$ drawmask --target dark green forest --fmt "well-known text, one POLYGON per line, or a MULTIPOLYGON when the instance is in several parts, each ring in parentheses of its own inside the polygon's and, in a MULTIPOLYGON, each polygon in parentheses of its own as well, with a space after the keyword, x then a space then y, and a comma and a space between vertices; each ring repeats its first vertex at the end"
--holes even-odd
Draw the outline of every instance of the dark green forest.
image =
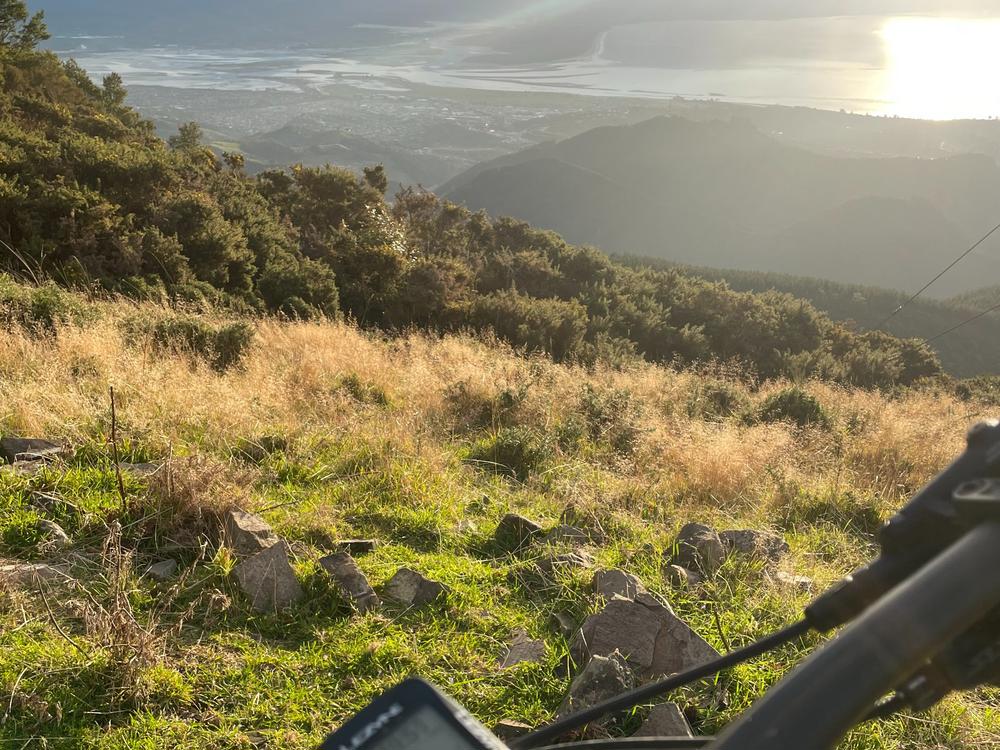
POLYGON ((19 279, 172 304, 223 306, 239 314, 304 318, 344 316, 389 333, 414 328, 443 332, 464 329, 488 331, 526 351, 547 353, 558 361, 623 362, 635 357, 670 364, 735 363, 756 377, 820 377, 860 386, 887 388, 941 374, 939 360, 925 344, 876 332, 858 333, 822 314, 807 301, 780 292, 748 293, 674 269, 633 268, 512 219, 490 219, 418 190, 406 190, 387 202, 388 175, 377 165, 358 175, 332 166, 246 174, 241 154, 213 155, 193 122, 165 143, 126 102, 126 90, 116 74, 95 85, 80 67, 35 47, 46 36, 42 17, 29 17, 19 2, 6 2, 0 24, 0 269, 19 279))

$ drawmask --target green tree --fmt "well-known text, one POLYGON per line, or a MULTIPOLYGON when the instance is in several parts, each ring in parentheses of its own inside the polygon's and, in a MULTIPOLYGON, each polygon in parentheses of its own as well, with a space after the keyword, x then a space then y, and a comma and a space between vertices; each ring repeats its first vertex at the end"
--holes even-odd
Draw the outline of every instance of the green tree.
POLYGON ((44 10, 30 15, 25 3, 21 0, 0 0, 0 47, 12 48, 19 51, 33 50, 39 43, 51 38, 44 20, 44 10))
POLYGON ((195 122, 189 122, 180 125, 178 134, 171 137, 168 142, 170 147, 175 150, 182 151, 196 149, 201 147, 203 139, 203 131, 200 125, 195 122))
POLYGON ((123 106, 127 96, 127 91, 120 75, 113 72, 103 78, 101 96, 103 100, 109 107, 116 108, 123 106))
POLYGON ((383 195, 387 192, 389 183, 388 177, 382 164, 369 167, 365 167, 363 171, 365 179, 368 185, 383 195))

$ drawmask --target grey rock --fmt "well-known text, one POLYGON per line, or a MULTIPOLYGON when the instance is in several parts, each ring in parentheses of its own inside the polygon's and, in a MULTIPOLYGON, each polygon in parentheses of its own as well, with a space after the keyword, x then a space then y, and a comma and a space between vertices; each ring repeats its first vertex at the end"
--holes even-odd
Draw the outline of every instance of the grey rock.
POLYGON ((676 703, 664 703, 652 708, 647 718, 638 731, 632 736, 639 737, 683 738, 694 736, 690 726, 683 712, 676 703))
POLYGON ((532 727, 521 722, 510 720, 502 720, 495 725, 493 729, 493 734, 498 738, 505 743, 509 743, 532 732, 532 727))
POLYGON ((495 541, 500 548, 506 551, 518 551, 539 537, 542 533, 542 528, 536 523, 522 516, 515 514, 508 514, 500 521, 494 535, 495 541))
POLYGON ((772 565, 777 564, 790 550, 789 546, 783 537, 773 532, 750 530, 727 530, 719 533, 719 537, 728 552, 754 557, 772 565))
POLYGON ((544 542, 551 544, 573 544, 582 545, 590 542, 590 534, 585 530, 572 526, 561 524, 548 531, 545 535, 544 542))
POLYGON ((526 631, 518 630, 514 634, 512 642, 505 657, 501 661, 501 668, 506 669, 522 663, 540 663, 544 661, 546 653, 545 641, 532 639, 526 631))
POLYGON ((243 591, 248 595, 255 610, 261 612, 280 611, 303 599, 304 593, 289 562, 287 545, 283 542, 279 542, 245 560, 234 567, 233 574, 243 591))
POLYGON ((420 606, 428 604, 436 600, 446 592, 446 587, 442 584, 431 580, 410 568, 401 568, 390 580, 386 585, 384 592, 386 597, 400 603, 410 606, 420 606))
POLYGON ((675 588, 686 588, 698 585, 703 580, 700 574, 677 565, 668 565, 664 570, 664 576, 669 584, 675 588))
POLYGON ((72 545, 72 540, 62 527, 57 523, 53 521, 45 519, 40 519, 37 523, 37 528, 45 536, 44 546, 57 550, 64 550, 72 545))
POLYGON ((64 578, 65 574, 56 567, 41 563, 9 563, 0 565, 0 584, 10 586, 34 586, 40 582, 64 578))
POLYGON ((719 658, 719 653, 698 635, 667 606, 647 595, 634 600, 616 597, 608 601, 604 609, 588 618, 571 641, 570 647, 571 655, 577 664, 585 663, 591 656, 606 656, 617 651, 624 655, 636 676, 645 679, 681 672, 719 658))
POLYGON ((225 514, 224 521, 224 541, 235 553, 239 557, 251 556, 270 548, 280 540, 271 527, 262 519, 258 516, 239 509, 232 509, 225 514))
POLYGON ((587 569, 592 567, 594 563, 592 556, 588 550, 580 549, 575 551, 543 558, 537 562, 537 566, 540 572, 547 577, 553 576, 556 572, 575 569, 587 569))
POLYGON ((570 637, 575 633, 578 627, 577 620, 573 616, 566 612, 557 611, 552 613, 551 618, 563 636, 570 637))
POLYGON ((156 581, 163 582, 170 580, 175 576, 179 567, 177 560, 171 559, 167 559, 150 565, 145 572, 145 575, 156 581))
POLYGON ((782 586, 793 589, 801 593, 809 594, 814 593, 816 586, 812 578, 805 576, 791 574, 783 571, 780 571, 774 574, 774 578, 775 582, 782 586))
POLYGON ((322 558, 319 562, 321 566, 331 577, 335 585, 343 597, 349 601, 354 609, 363 613, 377 609, 381 603, 369 582, 352 557, 346 551, 322 558))
POLYGON ((338 540, 334 542, 334 549, 347 553, 352 556, 359 555, 370 554, 377 548, 378 544, 377 540, 371 539, 351 539, 347 540, 338 540))
POLYGON ((16 461, 50 461, 59 458, 70 457, 73 450, 64 445, 41 439, 7 437, 0 439, 0 455, 8 462, 12 463, 16 461))
POLYGON ((722 564, 726 556, 726 550, 718 534, 711 528, 701 524, 691 523, 682 528, 675 542, 676 549, 672 562, 677 565, 692 570, 707 574, 713 574, 722 564))
POLYGON ((45 469, 48 465, 47 461, 39 460, 18 460, 11 464, 0 466, 0 472, 24 476, 33 476, 45 469))
POLYGON ((558 709, 556 717, 560 718, 579 711, 584 710, 633 688, 635 684, 635 677, 620 653, 613 652, 606 656, 595 655, 588 659, 583 669, 572 682, 567 695, 558 709))
POLYGON ((591 586, 594 593, 608 600, 618 597, 634 600, 640 594, 649 593, 642 582, 636 576, 621 570, 614 569, 597 571, 593 577, 591 586))

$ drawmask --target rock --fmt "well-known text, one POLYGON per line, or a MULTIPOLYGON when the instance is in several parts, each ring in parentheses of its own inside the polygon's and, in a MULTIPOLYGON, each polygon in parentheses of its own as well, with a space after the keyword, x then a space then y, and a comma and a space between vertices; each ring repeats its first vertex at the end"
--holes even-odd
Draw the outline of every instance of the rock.
POLYGON ((235 553, 239 557, 252 556, 270 548, 280 540, 271 527, 262 519, 258 516, 239 509, 232 509, 225 514, 224 521, 224 532, 225 542, 235 553))
POLYGON ((635 600, 616 597, 607 602, 603 610, 587 618, 572 640, 570 646, 571 655, 577 664, 585 663, 592 656, 606 656, 617 651, 624 655, 635 675, 643 680, 684 671, 719 658, 719 653, 699 636, 667 606, 648 596, 641 596, 635 600))
POLYGON ((601 570, 595 573, 591 584, 593 592, 606 600, 610 600, 617 596, 628 599, 634 599, 640 594, 648 593, 645 587, 639 579, 633 575, 621 570, 601 570))
POLYGON ((370 554, 376 549, 378 542, 373 539, 350 539, 348 540, 339 540, 334 542, 334 548, 352 556, 370 554))
POLYGON ((0 471, 7 473, 25 476, 33 476, 37 474, 47 467, 48 463, 43 460, 19 460, 12 463, 12 464, 0 466, 0 471))
POLYGON ((801 593, 809 594, 814 593, 816 587, 813 579, 809 577, 791 574, 783 571, 780 571, 774 574, 774 578, 775 582, 782 586, 796 590, 801 593))
POLYGON ((40 519, 37 523, 37 528, 45 537, 44 546, 57 550, 64 550, 72 545, 72 540, 60 525, 50 520, 44 519, 40 519))
POLYGON ((473 534, 479 529, 476 523, 470 519, 461 519, 456 526, 456 532, 460 534, 473 534))
POLYGON ((140 463, 123 463, 119 464, 122 472, 138 477, 145 478, 151 477, 160 471, 163 467, 163 463, 156 462, 140 463))
POLYGON ((572 526, 562 524, 555 527, 545 534, 544 541, 550 544, 574 544, 581 545, 589 543, 590 539, 590 534, 582 529, 572 526))
POLYGON ((493 727, 493 734, 506 744, 526 735, 532 731, 532 727, 521 722, 510 720, 502 720, 493 727))
POLYGON ((517 630, 514 634, 512 643, 505 658, 501 660, 501 668, 506 669, 521 663, 540 663, 544 661, 546 653, 545 641, 532 639, 525 630, 517 630))
POLYGON ((72 450, 66 446, 41 439, 21 438, 8 437, 0 439, 0 454, 7 462, 12 463, 19 461, 51 461, 59 458, 72 456, 72 450))
POLYGON ((664 570, 664 575, 668 583, 675 588, 685 588, 697 585, 702 582, 702 577, 697 573, 677 565, 668 565, 664 570))
POLYGON ((506 551, 518 551, 541 535, 543 529, 537 524, 522 516, 514 514, 508 514, 500 521, 494 535, 494 540, 499 547, 506 551))
POLYGON ((544 558, 538 561, 537 566, 542 575, 549 577, 553 576, 557 571, 575 569, 587 569, 593 566, 594 562, 592 556, 587 550, 580 549, 575 551, 544 558))
POLYGON ((270 547, 244 560, 234 568, 233 573, 242 590, 249 596, 254 609, 260 612, 280 611, 301 600, 304 593, 289 563, 287 544, 279 542, 270 547))
POLYGON ((606 656, 595 655, 590 658, 583 669, 572 682, 567 695, 557 711, 556 718, 562 718, 572 713, 584 710, 633 688, 635 684, 635 678, 621 654, 613 652, 606 656))
POLYGON ((577 629, 577 622, 576 618, 566 612, 557 611, 552 613, 551 618, 558 628, 561 634, 567 637, 573 636, 577 629))
POLYGON ((363 613, 377 609, 382 604, 365 576, 349 553, 343 552, 322 558, 319 562, 322 568, 328 572, 343 597, 348 600, 354 609, 363 613))
POLYGON ((729 530, 720 532, 719 537, 727 551, 758 558, 771 565, 777 564, 790 550, 789 546, 782 536, 771 532, 750 530, 729 530))
POLYGON ((676 551, 671 562, 685 568, 707 574, 713 574, 722 564, 726 555, 726 550, 718 534, 711 528, 701 524, 691 523, 682 528, 675 542, 676 551))
POLYGON ((665 703, 653 707, 645 721, 633 736, 638 737, 684 738, 694 736, 690 726, 684 714, 676 703, 665 703))
POLYGON ((401 568, 385 586, 385 596, 397 602, 410 606, 420 606, 428 604, 436 600, 446 592, 446 588, 443 584, 430 580, 414 570, 407 568, 401 568))
POLYGON ((64 573, 51 565, 40 563, 10 563, 8 564, 0 564, 0 584, 11 586, 34 586, 43 581, 53 580, 65 577, 64 573))
POLYGON ((172 559, 168 559, 150 565, 145 572, 145 575, 156 581, 163 582, 172 579, 175 575, 179 567, 177 560, 172 559))

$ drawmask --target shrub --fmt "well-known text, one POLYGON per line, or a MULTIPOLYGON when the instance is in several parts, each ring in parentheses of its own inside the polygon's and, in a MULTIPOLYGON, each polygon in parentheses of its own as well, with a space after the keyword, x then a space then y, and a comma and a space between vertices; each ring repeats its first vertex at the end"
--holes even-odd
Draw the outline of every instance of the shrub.
POLYGON ((830 421, 820 402, 813 396, 796 385, 779 391, 768 397, 761 405, 758 411, 758 417, 761 421, 769 423, 785 421, 791 421, 800 427, 813 426, 828 426, 830 421))
POLYGON ((7 327, 14 325, 38 332, 52 331, 59 323, 82 323, 94 316, 94 311, 88 308, 79 297, 50 284, 34 287, 16 283, 10 276, 0 274, 0 323, 7 327))
POLYGON ((485 471, 512 477, 523 482, 549 460, 551 453, 551 448, 545 440, 528 428, 504 428, 474 445, 467 454, 466 460, 485 471))
POLYGON ((687 412, 690 417, 710 420, 721 420, 732 417, 747 411, 749 406, 749 400, 745 393, 734 385, 723 380, 707 379, 699 379, 695 386, 689 394, 687 404, 687 412))
POLYGON ((368 405, 386 407, 391 404, 391 399, 385 390, 377 385, 363 380, 355 372, 342 377, 338 386, 348 393, 357 402, 368 405))
POLYGON ((581 398, 580 409, 584 418, 589 436, 594 441, 609 445, 615 452, 629 456, 635 449, 641 435, 639 424, 641 411, 630 391, 622 389, 600 391, 587 384, 581 398))
POLYGON ((203 360, 221 372, 239 364, 248 352, 254 341, 255 329, 250 323, 239 321, 215 325, 203 319, 188 315, 176 315, 156 320, 133 318, 125 323, 126 333, 133 337, 147 337, 158 351, 190 354, 203 360))

